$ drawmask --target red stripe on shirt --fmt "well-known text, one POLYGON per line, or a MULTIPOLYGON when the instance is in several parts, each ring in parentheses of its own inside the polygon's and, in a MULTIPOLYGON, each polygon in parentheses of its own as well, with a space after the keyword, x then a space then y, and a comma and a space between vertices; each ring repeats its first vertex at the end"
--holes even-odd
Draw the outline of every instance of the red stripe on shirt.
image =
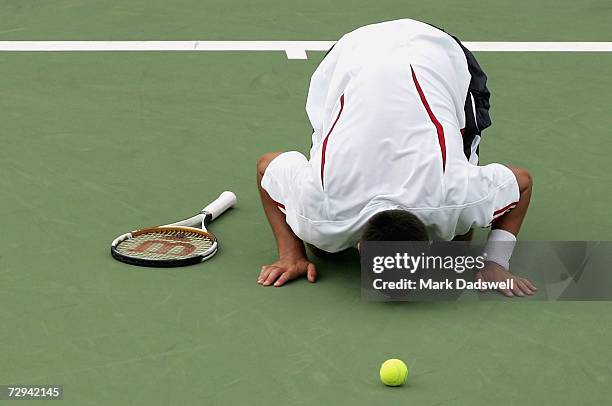
POLYGON ((321 180, 322 186, 324 189, 324 170, 326 159, 326 153, 327 145, 329 137, 338 121, 340 117, 344 107, 344 94, 340 98, 340 109, 336 118, 328 133, 325 138, 323 142, 322 148, 321 167, 321 180))
POLYGON ((496 222, 501 219, 502 216, 512 209, 515 208, 518 203, 517 201, 506 206, 505 207, 494 212, 494 214, 490 224, 492 224, 496 222))
POLYGON ((442 157, 443 167, 443 171, 445 170, 446 160, 446 152, 445 137, 443 128, 441 124, 435 116, 432 111, 428 102, 420 85, 418 81, 414 70, 411 65, 411 71, 413 80, 418 93, 423 104, 427 112, 430 119, 434 125, 436 129, 440 148, 442 157))
POLYGON ((283 204, 272 199, 272 200, 278 208, 282 209, 286 209, 285 208, 284 204, 283 204))
POLYGON ((502 218, 504 214, 505 214, 511 210, 512 209, 516 207, 514 206, 513 206, 509 208, 504 212, 502 212, 496 215, 494 215, 491 221, 491 223, 493 223, 502 218))
POLYGON ((506 206, 498 210, 497 210, 493 213, 494 217, 500 214, 503 214, 509 210, 515 207, 518 203, 518 201, 509 204, 506 206))

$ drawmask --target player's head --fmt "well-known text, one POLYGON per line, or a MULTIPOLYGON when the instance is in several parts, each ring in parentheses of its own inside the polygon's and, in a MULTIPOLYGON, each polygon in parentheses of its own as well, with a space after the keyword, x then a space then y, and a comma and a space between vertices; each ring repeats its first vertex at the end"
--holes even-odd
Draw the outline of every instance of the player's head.
POLYGON ((383 211, 376 214, 369 219, 362 234, 361 241, 426 241, 429 239, 426 228, 422 221, 416 216, 408 211, 395 209, 383 211))

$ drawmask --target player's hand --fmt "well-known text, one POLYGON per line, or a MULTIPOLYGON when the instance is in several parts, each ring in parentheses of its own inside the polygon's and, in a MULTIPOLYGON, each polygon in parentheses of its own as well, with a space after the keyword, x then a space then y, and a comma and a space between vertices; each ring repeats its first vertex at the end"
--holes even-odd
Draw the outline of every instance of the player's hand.
POLYGON ((278 287, 283 285, 289 281, 304 276, 306 276, 309 282, 314 283, 317 277, 316 266, 305 258, 299 258, 297 259, 280 259, 272 264, 262 266, 261 271, 257 280, 257 283, 264 286, 273 286, 278 287))
POLYGON ((503 282, 513 280, 513 289, 499 289, 500 292, 506 296, 511 297, 517 296, 522 297, 533 294, 537 289, 529 280, 514 275, 507 271, 501 266, 494 262, 486 261, 484 269, 476 274, 476 279, 488 282, 503 282))

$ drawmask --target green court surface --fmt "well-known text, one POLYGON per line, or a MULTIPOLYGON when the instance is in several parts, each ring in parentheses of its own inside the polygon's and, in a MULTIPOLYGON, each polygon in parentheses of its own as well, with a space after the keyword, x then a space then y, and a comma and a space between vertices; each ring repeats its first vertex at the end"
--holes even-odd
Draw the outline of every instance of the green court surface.
MULTIPOLYGON (((0 384, 64 384, 64 404, 82 405, 605 405, 612 399, 612 305, 608 302, 561 302, 371 303, 361 301, 358 258, 316 259, 322 278, 314 285, 301 280, 280 288, 262 288, 255 283, 261 265, 275 261, 275 244, 257 197, 254 166, 259 155, 270 150, 308 150, 310 130, 304 107, 309 77, 324 54, 311 52, 308 60, 287 60, 282 52, 175 53, 171 52, 39 53, 0 53, 0 384), (238 205, 211 226, 223 245, 218 255, 207 263, 179 269, 151 269, 128 266, 110 258, 109 243, 121 231, 190 216, 225 189, 238 195, 238 205), (406 387, 386 389, 377 378, 379 364, 391 357, 404 359, 412 368, 406 387)), ((333 40, 346 31, 371 22, 404 17, 428 20, 467 40, 612 41, 612 7, 605 1, 484 2, 417 2, 237 1, 66 1, 23 1, 0 1, 0 40, 215 40, 333 40)), ((521 236, 525 240, 612 240, 610 104, 612 53, 477 53, 478 58, 491 80, 494 125, 486 131, 481 151, 484 162, 496 161, 529 167, 535 182, 533 202, 521 236)))

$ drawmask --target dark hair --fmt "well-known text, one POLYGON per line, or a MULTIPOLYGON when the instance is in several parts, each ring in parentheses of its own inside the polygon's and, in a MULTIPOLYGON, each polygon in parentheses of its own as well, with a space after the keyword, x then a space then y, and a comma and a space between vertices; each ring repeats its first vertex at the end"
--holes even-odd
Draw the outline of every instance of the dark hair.
POLYGON ((376 214, 369 219, 362 234, 361 241, 426 241, 429 239, 426 228, 422 221, 416 216, 408 211, 395 209, 383 211, 376 214))

